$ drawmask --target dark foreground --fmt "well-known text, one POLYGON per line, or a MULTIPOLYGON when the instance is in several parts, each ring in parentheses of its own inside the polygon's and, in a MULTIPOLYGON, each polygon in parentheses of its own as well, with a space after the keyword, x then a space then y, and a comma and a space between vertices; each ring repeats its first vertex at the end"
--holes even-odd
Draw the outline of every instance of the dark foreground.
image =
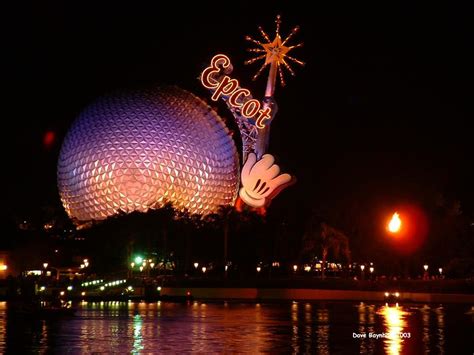
POLYGON ((195 301, 179 303, 157 302, 152 303, 110 302, 80 303, 75 316, 50 319, 34 319, 19 316, 9 311, 7 302, 0 303, 0 353, 92 353, 96 352, 113 353, 124 353, 243 352, 247 353, 264 352, 349 353, 386 353, 390 354, 451 353, 472 353, 474 349, 472 341, 472 332, 474 321, 471 305, 407 304, 398 307, 381 304, 353 302, 330 302, 242 303, 232 302, 204 303, 195 301))

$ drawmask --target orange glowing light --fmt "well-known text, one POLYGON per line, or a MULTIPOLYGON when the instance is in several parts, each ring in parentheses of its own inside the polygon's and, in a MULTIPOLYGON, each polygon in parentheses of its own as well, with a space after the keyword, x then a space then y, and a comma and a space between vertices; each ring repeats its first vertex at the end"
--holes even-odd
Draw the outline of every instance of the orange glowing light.
POLYGON ((406 319, 410 312, 405 311, 402 307, 397 306, 393 307, 385 305, 376 313, 383 316, 383 322, 385 329, 384 346, 387 354, 396 355, 403 354, 403 348, 405 344, 405 339, 400 335, 405 334, 410 334, 408 333, 404 333, 407 323, 406 319))
POLYGON ((388 231, 392 233, 396 233, 400 231, 402 223, 399 214, 396 212, 395 212, 392 217, 388 225, 388 231))

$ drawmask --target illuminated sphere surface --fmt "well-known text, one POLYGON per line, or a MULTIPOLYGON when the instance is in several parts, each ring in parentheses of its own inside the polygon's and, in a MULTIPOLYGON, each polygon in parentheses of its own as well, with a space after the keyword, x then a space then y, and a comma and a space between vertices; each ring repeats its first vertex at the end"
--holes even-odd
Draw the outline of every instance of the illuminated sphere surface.
POLYGON ((119 212, 146 211, 152 207, 158 207, 168 200, 178 209, 187 209, 190 213, 207 214, 216 211, 220 205, 230 205, 234 203, 237 195, 239 180, 238 154, 233 140, 222 120, 205 102, 192 94, 177 87, 159 87, 153 89, 116 94, 100 99, 85 109, 75 121, 66 136, 62 146, 58 163, 58 188, 63 205, 70 217, 78 221, 102 220, 119 212))

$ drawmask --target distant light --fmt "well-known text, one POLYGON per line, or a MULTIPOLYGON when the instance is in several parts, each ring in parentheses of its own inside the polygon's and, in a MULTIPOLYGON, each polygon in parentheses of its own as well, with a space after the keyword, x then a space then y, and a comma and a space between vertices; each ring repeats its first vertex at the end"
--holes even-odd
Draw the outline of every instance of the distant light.
POLYGON ((85 296, 86 294, 86 292, 81 292, 81 296, 85 296))
POLYGON ((47 263, 43 263, 43 267, 46 269, 47 268, 49 264, 47 263))
POLYGON ((157 291, 161 291, 162 287, 160 286, 158 286, 157 289, 157 291))
POLYGON ((256 269, 257 272, 260 272, 261 271, 261 267, 259 266, 257 266, 256 269))
POLYGON ((400 296, 399 292, 396 292, 395 295, 397 298, 400 296))
POLYGON ((45 286, 41 286, 40 289, 40 291, 45 291, 46 287, 45 286))
POLYGON ((369 269, 370 273, 373 273, 374 271, 374 267, 371 266, 369 269))
POLYGON ((294 272, 296 272, 298 268, 299 267, 295 264, 294 266, 293 264, 293 268, 294 272))
POLYGON ((0 264, 0 271, 4 271, 8 269, 8 266, 4 264, 0 264))
POLYGON ((228 269, 228 265, 225 265, 225 271, 229 270, 228 269))
POLYGON ((102 291, 106 288, 103 286, 101 286, 100 289, 102 291))
POLYGON ((139 268, 142 273, 143 270, 143 266, 139 266, 141 267, 139 268))
POLYGON ((360 265, 361 271, 364 271, 365 267, 365 265, 360 265))
POLYGON ((190 296, 191 294, 190 290, 189 292, 188 290, 186 293, 186 296, 190 296))
POLYGON ((307 265, 304 267, 304 269, 306 272, 310 272, 311 270, 311 266, 307 265))
POLYGON ((140 256, 136 256, 134 260, 136 264, 141 264, 143 262, 143 258, 140 256))
POLYGON ((438 270, 441 275, 443 271, 443 268, 439 268, 438 270))
POLYGON ((395 212, 392 217, 388 225, 388 231, 392 233, 396 233, 400 230, 402 223, 398 213, 396 212, 395 212))
POLYGON ((65 295, 65 291, 61 291, 60 294, 60 296, 64 296, 65 295))
POLYGON ((130 264, 133 269, 135 265, 135 263, 134 262, 130 262, 132 263, 130 264))
POLYGON ((133 289, 133 287, 131 285, 126 288, 130 291, 134 290, 133 289))
POLYGON ((204 265, 202 268, 202 272, 205 273, 207 269, 204 265))
POLYGON ((151 262, 153 263, 150 263, 150 267, 153 268, 154 268, 155 264, 156 263, 151 262))
POLYGON ((47 131, 46 131, 43 137, 43 143, 44 147, 48 149, 51 148, 55 141, 55 136, 56 138, 55 132, 49 130, 47 131))
POLYGON ((197 263, 196 261, 194 264, 195 269, 197 269, 199 265, 198 261, 197 263))
POLYGON ((427 264, 424 264, 423 267, 425 271, 427 271, 429 267, 427 264))
POLYGON ((69 291, 71 291, 73 288, 73 286, 68 286, 67 289, 69 291))
POLYGON ((85 266, 86 265, 82 264, 80 266, 81 269, 85 268, 85 266))
POLYGON ((385 292, 385 297, 389 297, 389 293, 387 292, 385 292))

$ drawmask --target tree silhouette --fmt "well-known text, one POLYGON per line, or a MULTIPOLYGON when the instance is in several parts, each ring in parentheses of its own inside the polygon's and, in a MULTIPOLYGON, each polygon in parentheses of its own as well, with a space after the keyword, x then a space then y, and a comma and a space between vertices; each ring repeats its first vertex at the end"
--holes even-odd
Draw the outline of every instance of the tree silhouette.
POLYGON ((181 258, 182 262, 180 268, 185 274, 191 270, 191 257, 193 253, 193 243, 195 239, 200 237, 197 232, 199 232, 204 225, 203 217, 198 214, 191 214, 186 210, 178 211, 175 216, 175 220, 177 223, 177 232, 175 237, 177 244, 181 245, 180 251, 178 254, 181 258))
POLYGON ((310 255, 314 256, 320 250, 322 257, 322 273, 321 275, 324 280, 325 276, 325 272, 327 257, 330 251, 332 252, 335 258, 339 258, 342 254, 350 264, 351 254, 349 246, 349 239, 343 232, 331 226, 324 222, 315 222, 312 217, 304 236, 303 241, 303 255, 310 255))
POLYGON ((205 217, 206 222, 214 226, 219 226, 222 228, 223 236, 223 258, 224 272, 224 276, 227 277, 227 268, 224 267, 228 264, 228 248, 230 229, 231 223, 234 227, 239 220, 239 214, 235 207, 227 205, 229 206, 220 206, 217 213, 211 214, 205 217))

